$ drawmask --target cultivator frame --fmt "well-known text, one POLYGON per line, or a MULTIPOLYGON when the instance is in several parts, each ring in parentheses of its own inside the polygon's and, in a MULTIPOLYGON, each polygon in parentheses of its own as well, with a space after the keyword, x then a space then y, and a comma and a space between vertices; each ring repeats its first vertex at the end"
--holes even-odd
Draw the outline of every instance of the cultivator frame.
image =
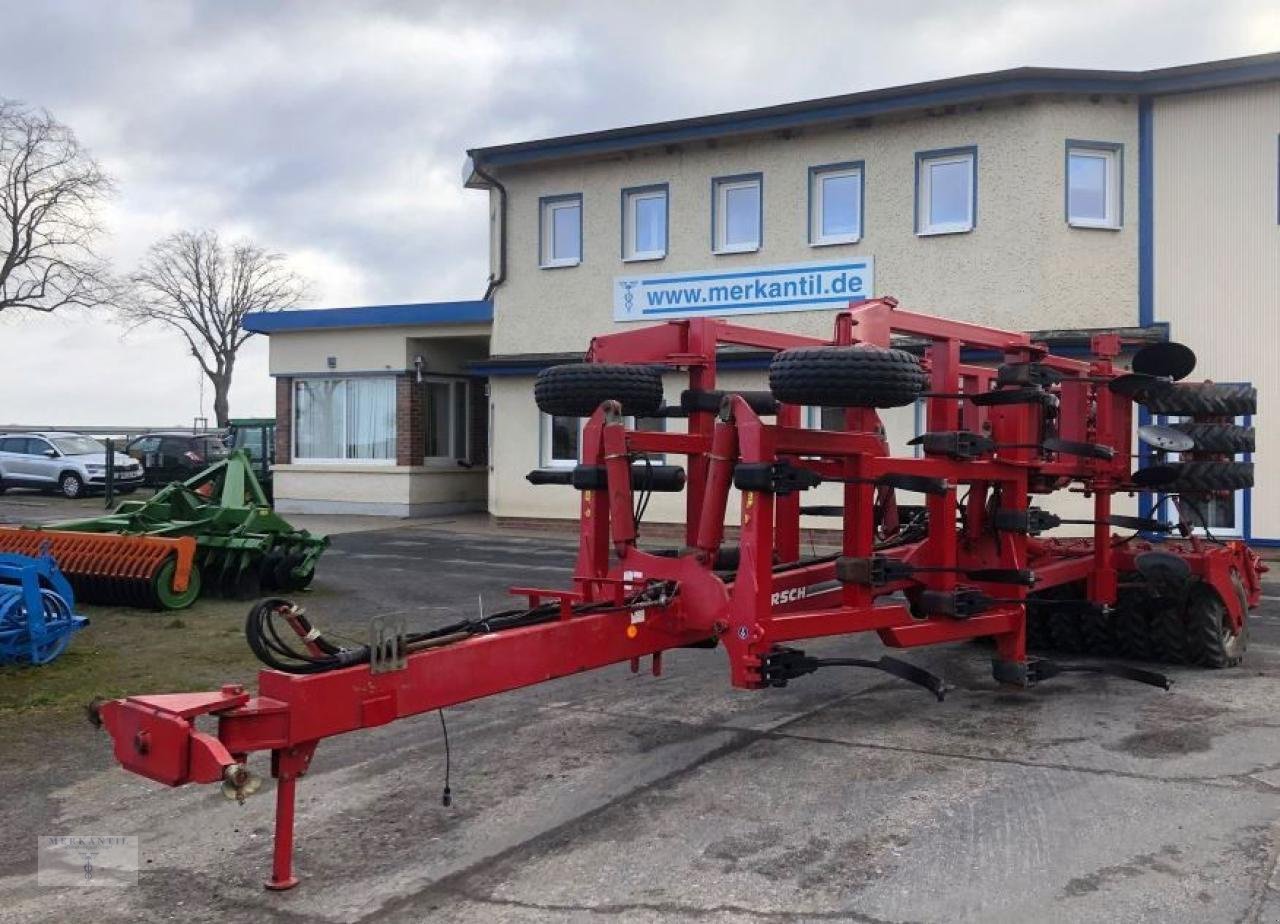
MULTIPOLYGON (((614 364, 688 371, 690 386, 678 409, 635 409, 606 395, 585 401, 581 464, 571 472, 532 473, 534 483, 569 483, 579 491, 580 542, 570 589, 512 588, 528 606, 418 634, 376 632, 368 647, 332 646, 288 600, 265 600, 250 614, 250 643, 272 669, 260 672, 256 696, 234 685, 217 692, 130 697, 100 706, 122 766, 168 785, 221 781, 227 794, 241 798, 255 786, 245 763, 250 752, 269 749, 278 792, 271 889, 291 888, 295 788, 321 739, 599 667, 651 657, 655 676, 668 649, 724 646, 734 687, 775 687, 827 664, 877 667, 943 695, 941 680, 900 660, 817 659, 791 646, 801 639, 874 631, 889 647, 904 648, 983 637, 994 638, 993 672, 998 681, 1026 687, 1061 671, 1088 667, 1027 657, 1028 612, 1069 587, 1072 604, 1094 613, 1112 614, 1122 591, 1133 585, 1154 587, 1153 595, 1210 591, 1225 609, 1222 630, 1243 632, 1247 610, 1259 601, 1261 564, 1242 542, 1210 543, 1193 534, 1166 544, 1112 534, 1113 523, 1155 528, 1158 524, 1113 515, 1113 495, 1140 489, 1131 472, 1132 394, 1166 382, 1118 369, 1119 336, 1095 335, 1088 360, 1056 356, 1027 336, 903 311, 885 298, 837 314, 832 340, 759 330, 703 317, 594 338, 587 359, 600 372, 614 364), (891 456, 874 407, 847 406, 840 432, 802 428, 801 406, 770 395, 716 392, 717 348, 726 345, 779 352, 829 346, 888 351, 894 334, 924 343, 921 383, 927 432, 920 457, 891 456), (636 494, 683 488, 687 510, 682 548, 649 551, 639 547, 636 494), (1039 537, 1055 523, 1029 499, 1074 485, 1092 496, 1092 537, 1057 540, 1039 537), (840 554, 805 559, 800 546, 804 511, 837 517, 842 530, 840 554), (295 661, 281 661, 261 623, 274 618, 289 625, 306 649, 295 661), (824 481, 841 482, 844 502, 835 510, 802 508, 802 492, 824 481), (688 418, 687 433, 629 429, 626 414, 688 418), (925 493, 924 514, 905 526, 894 497, 899 488, 925 493), (738 548, 725 546, 727 501, 735 488, 741 495, 738 548), (650 463, 650 454, 687 457, 683 472, 650 463), (998 369, 965 361, 967 349, 999 356, 998 369), (207 714, 218 718, 216 735, 196 730, 195 718, 207 714)), ((1120 666, 1113 672, 1153 683, 1163 677, 1120 666)), ((564 381, 581 392, 594 377, 576 373, 564 381)), ((893 359, 910 373, 912 360, 893 359)))

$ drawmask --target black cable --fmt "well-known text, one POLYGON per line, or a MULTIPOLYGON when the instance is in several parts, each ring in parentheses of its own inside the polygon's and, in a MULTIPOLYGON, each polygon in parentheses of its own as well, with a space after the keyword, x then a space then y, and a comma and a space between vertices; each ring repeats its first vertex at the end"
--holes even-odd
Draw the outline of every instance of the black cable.
POLYGON ((447 727, 442 709, 437 709, 441 726, 445 753, 445 780, 442 795, 442 806, 447 807, 451 806, 452 798, 450 783, 451 755, 447 727))

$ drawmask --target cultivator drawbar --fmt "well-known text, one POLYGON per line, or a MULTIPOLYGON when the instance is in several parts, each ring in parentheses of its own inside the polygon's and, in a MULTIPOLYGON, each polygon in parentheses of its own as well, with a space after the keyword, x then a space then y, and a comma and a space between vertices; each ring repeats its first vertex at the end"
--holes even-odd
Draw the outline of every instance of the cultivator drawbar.
POLYGON ((178 610, 190 606, 203 592, 242 599, 264 592, 302 590, 310 584, 318 558, 328 541, 297 530, 273 512, 243 451, 238 451, 188 480, 167 485, 148 500, 126 501, 107 516, 57 523, 41 528, 0 528, 0 551, 28 553, 46 544, 82 600, 103 604, 178 610))
POLYGON ((321 739, 606 665, 650 658, 656 676, 669 649, 724 648, 734 687, 773 689, 826 666, 877 669, 943 696, 943 680, 900 658, 817 658, 795 646, 802 639, 872 632, 893 649, 990 637, 995 681, 1025 687, 1067 672, 1098 671, 1164 687, 1164 675, 1113 660, 1057 661, 1028 655, 1029 633, 1060 652, 1145 655, 1221 668, 1238 662, 1248 637, 1247 612, 1259 601, 1262 565, 1242 542, 1219 542, 1194 530, 1193 513, 1214 497, 1252 484, 1252 467, 1230 456, 1252 433, 1232 427, 1231 416, 1255 411, 1252 389, 1182 382, 1195 358, 1176 343, 1143 346, 1127 371, 1116 364, 1125 346, 1116 335, 1093 336, 1089 358, 1057 357, 1028 336, 910 313, 884 298, 839 313, 829 342, 699 318, 595 338, 584 364, 548 368, 538 378, 534 395, 543 413, 587 417, 578 467, 530 473, 533 484, 563 485, 577 492, 581 540, 570 589, 512 588, 522 606, 410 634, 378 619, 365 646, 344 647, 326 638, 297 605, 278 597, 255 605, 246 624, 247 641, 263 663, 256 696, 233 686, 214 693, 137 696, 106 703, 100 712, 122 766, 167 785, 215 781, 239 799, 257 787, 246 761, 254 751, 270 751, 278 789, 272 889, 295 885, 291 859, 295 789, 321 739), (769 392, 735 393, 716 390, 717 351, 721 344, 773 351, 769 392), (651 492, 684 493, 684 542, 677 548, 641 548, 638 534, 651 492), (924 405, 918 455, 892 455, 877 410, 917 403, 924 405), (1177 498, 1169 523, 1113 512, 1113 496, 1141 490, 1177 498), (1143 464, 1134 472, 1131 425, 1134 403, 1192 419, 1186 429, 1144 428, 1143 464), (801 516, 822 516, 840 531, 840 552, 818 556, 802 552, 801 516), (1067 518, 1031 502, 1070 487, 1092 499, 1090 515, 1067 518), (687 371, 689 384, 679 405, 664 405, 661 371, 687 371), (836 410, 828 430, 802 427, 802 410, 813 406, 836 410), (803 495, 825 483, 838 485, 840 504, 803 504, 803 495), (629 419, 682 418, 685 432, 632 428, 629 419), (1046 533, 1082 521, 1089 538, 1054 538, 1046 533), (730 500, 736 492, 738 543, 725 541, 730 500), (217 735, 195 729, 200 715, 216 716, 217 735), (1177 530, 1176 542, 1148 538, 1177 530), (899 504, 903 492, 922 499, 899 504))

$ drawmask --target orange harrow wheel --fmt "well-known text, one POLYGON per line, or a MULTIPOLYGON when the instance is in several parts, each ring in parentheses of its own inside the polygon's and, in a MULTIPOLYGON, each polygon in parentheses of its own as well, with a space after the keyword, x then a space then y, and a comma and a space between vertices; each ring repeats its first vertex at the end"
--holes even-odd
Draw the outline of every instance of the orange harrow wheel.
POLYGON ((73 587, 77 600, 94 603, 157 609, 181 609, 191 605, 200 594, 200 574, 194 563, 197 545, 195 537, 173 538, 111 534, 96 534, 33 528, 0 527, 0 551, 36 556, 46 547, 73 587))

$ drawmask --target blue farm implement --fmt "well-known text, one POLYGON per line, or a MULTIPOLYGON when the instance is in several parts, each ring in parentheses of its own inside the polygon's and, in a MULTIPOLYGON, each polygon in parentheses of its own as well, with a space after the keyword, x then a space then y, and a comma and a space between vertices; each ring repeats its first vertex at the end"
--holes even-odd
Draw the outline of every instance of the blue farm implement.
POLYGON ((13 554, 0 554, 0 665, 13 663, 37 665, 51 662, 66 650, 72 635, 89 624, 87 619, 75 613, 72 589, 47 551, 36 557, 13 554))

